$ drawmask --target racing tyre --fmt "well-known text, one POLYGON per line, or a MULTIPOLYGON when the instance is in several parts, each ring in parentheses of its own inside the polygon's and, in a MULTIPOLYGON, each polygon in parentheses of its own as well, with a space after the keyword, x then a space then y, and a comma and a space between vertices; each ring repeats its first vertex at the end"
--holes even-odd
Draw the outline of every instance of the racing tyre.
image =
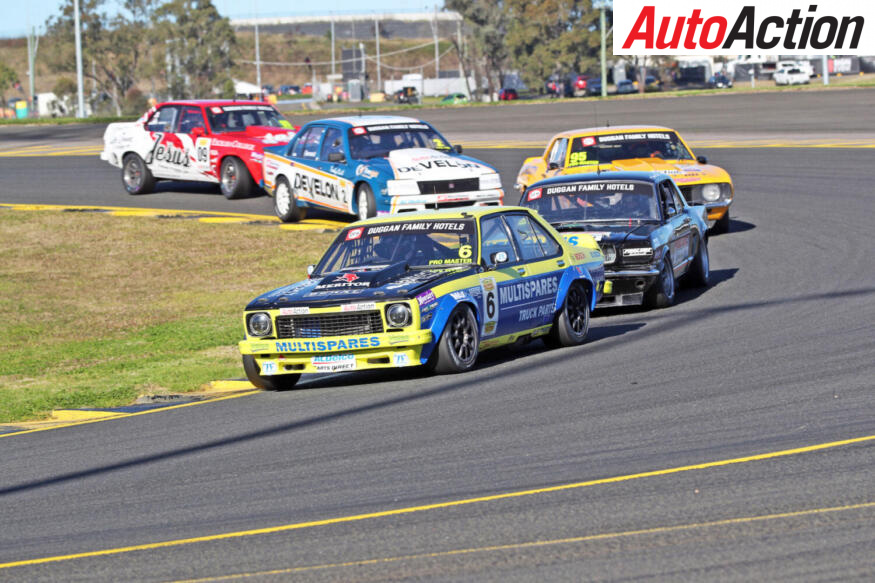
POLYGON ((566 347, 580 345, 585 341, 588 331, 590 320, 590 306, 588 294, 580 283, 575 282, 570 286, 561 310, 557 315, 549 334, 544 338, 544 342, 550 347, 566 347))
POLYGON ((710 280, 710 273, 709 256, 707 244, 707 239, 702 238, 699 243, 696 255, 694 258, 687 277, 688 282, 695 287, 708 287, 710 280))
POLYGON ((296 222, 305 218, 306 214, 306 208, 298 207, 296 198, 289 185, 288 181, 281 177, 277 182, 274 194, 274 207, 276 215, 282 222, 296 222))
POLYGON ((645 303, 648 307, 655 308, 663 308, 668 307, 674 304, 676 295, 676 284, 671 261, 669 256, 665 256, 663 260, 659 275, 657 279, 650 287, 645 294, 645 303))
POLYGON ((362 183, 357 190, 356 200, 357 204, 357 215, 359 220, 370 218, 376 216, 376 203, 374 195, 370 187, 367 183, 362 183))
POLYGON ((435 372, 442 374, 465 372, 473 367, 478 357, 479 337, 479 328, 471 308, 465 304, 459 304, 452 311, 442 334, 435 349, 435 353, 429 361, 429 367, 435 372))
POLYGON ((122 181, 125 189, 128 193, 133 195, 146 194, 153 191, 156 182, 152 174, 141 157, 134 153, 129 153, 123 157, 122 172, 122 181))
POLYGON ((719 219, 717 220, 711 228, 711 232, 714 234, 724 234, 729 232, 730 228, 730 223, 729 210, 727 209, 726 213, 719 219))
POLYGON ((234 199, 241 198, 248 195, 252 191, 253 182, 248 170, 245 165, 239 158, 231 157, 227 157, 222 162, 220 170, 220 187, 223 194, 227 199, 234 199))
POLYGON ((244 370, 249 381, 255 386, 262 389, 273 391, 283 391, 293 389, 297 382, 300 378, 301 374, 287 374, 267 376, 261 376, 259 367, 252 355, 242 355, 244 370))

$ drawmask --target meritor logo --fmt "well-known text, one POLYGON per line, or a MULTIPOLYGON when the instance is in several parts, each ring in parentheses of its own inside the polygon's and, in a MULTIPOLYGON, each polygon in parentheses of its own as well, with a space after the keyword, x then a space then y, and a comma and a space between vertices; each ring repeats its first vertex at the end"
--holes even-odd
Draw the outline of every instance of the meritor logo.
POLYGON ((769 50, 780 46, 787 50, 810 49, 840 49, 853 50, 858 48, 865 23, 864 16, 844 16, 840 19, 832 15, 816 16, 817 5, 808 5, 808 15, 802 18, 800 9, 793 9, 788 16, 771 14, 758 18, 755 6, 743 6, 730 28, 728 18, 720 15, 703 18, 701 9, 695 9, 687 16, 656 16, 656 6, 643 6, 622 46, 624 50, 634 49, 679 50, 733 50, 741 53, 746 49, 769 50))
POLYGON ((353 273, 347 273, 342 276, 338 279, 343 279, 348 282, 352 282, 359 279, 357 275, 353 273))

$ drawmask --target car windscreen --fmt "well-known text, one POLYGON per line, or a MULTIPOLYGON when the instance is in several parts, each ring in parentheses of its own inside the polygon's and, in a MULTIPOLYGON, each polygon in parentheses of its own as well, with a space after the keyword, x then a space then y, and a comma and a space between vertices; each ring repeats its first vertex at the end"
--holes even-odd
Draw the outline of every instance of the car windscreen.
POLYGON ((350 152, 353 159, 367 159, 385 157, 393 150, 415 148, 427 148, 447 152, 451 150, 449 143, 436 131, 427 124, 415 123, 407 124, 394 124, 363 126, 355 127, 349 130, 349 138, 350 152))
POLYGON ((318 266, 316 272, 322 274, 348 269, 379 268, 404 261, 411 267, 451 267, 477 263, 476 227, 473 219, 449 219, 384 223, 349 228, 342 233, 329 249, 318 266))
POLYGON ((564 183, 531 188, 526 192, 520 204, 536 210, 548 221, 553 224, 587 222, 642 221, 659 219, 659 212, 653 184, 648 182, 624 181, 588 181, 564 183))
POLYGON ((621 133, 591 136, 576 136, 572 139, 568 162, 568 167, 575 167, 610 163, 616 160, 640 158, 657 158, 667 160, 693 160, 693 156, 674 132, 642 132, 638 133, 621 133))
POLYGON ((207 106, 207 113, 210 126, 213 132, 219 133, 244 131, 248 126, 259 126, 291 128, 291 124, 281 116, 277 110, 268 105, 229 105, 225 106, 207 106))

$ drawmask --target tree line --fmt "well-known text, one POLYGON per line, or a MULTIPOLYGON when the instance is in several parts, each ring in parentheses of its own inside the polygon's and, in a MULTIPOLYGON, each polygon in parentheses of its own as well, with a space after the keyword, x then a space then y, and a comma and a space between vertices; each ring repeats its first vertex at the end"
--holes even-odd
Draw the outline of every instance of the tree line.
POLYGON ((590 0, 445 0, 445 8, 461 14, 472 33, 468 51, 461 51, 466 68, 478 78, 478 86, 488 90, 490 95, 500 88, 506 72, 511 69, 517 70, 525 84, 532 88, 542 88, 549 76, 576 72, 583 73, 598 68, 600 45, 599 11, 593 8, 590 0))
MULTIPOLYGON (((124 0, 117 14, 110 16, 105 10, 107 0, 79 0, 83 76, 94 89, 92 97, 109 100, 117 115, 142 111, 146 100, 138 88, 140 82, 147 79, 154 85, 155 78, 165 78, 167 92, 175 98, 208 97, 218 88, 223 96, 233 96, 233 83, 229 75, 236 38, 228 19, 220 15, 211 0, 124 0)), ((46 24, 46 60, 52 72, 76 74, 74 12, 74 0, 65 0, 58 15, 50 18, 46 24)), ((57 87, 63 94, 76 92, 68 78, 65 87, 57 87)))
MULTIPOLYGON (((153 95, 161 92, 176 98, 219 96, 232 97, 234 91, 230 73, 237 41, 229 20, 219 14, 211 0, 123 0, 116 14, 107 14, 108 0, 80 0, 83 72, 93 99, 103 99, 119 114, 141 112, 146 101, 142 89, 153 95), (156 79, 164 79, 163 87, 155 87, 156 79)), ((459 12, 465 20, 466 41, 461 45, 453 38, 466 77, 474 75, 481 90, 491 95, 500 89, 506 72, 515 69, 530 88, 541 88, 550 75, 593 70, 598 66, 600 38, 598 10, 593 9, 591 0, 445 0, 445 9, 459 12)), ((53 72, 76 75, 73 0, 64 0, 60 13, 47 21, 44 58, 53 72)), ((75 84, 66 77, 55 90, 60 94, 75 94, 75 84)))

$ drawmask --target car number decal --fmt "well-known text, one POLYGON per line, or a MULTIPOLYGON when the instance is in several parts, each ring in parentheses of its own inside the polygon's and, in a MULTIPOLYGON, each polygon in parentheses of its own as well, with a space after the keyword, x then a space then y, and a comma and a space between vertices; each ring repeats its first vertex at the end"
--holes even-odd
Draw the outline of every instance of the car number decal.
POLYGON ((495 333, 497 326, 499 314, 499 298, 497 292, 497 286, 495 278, 482 278, 480 285, 482 291, 483 311, 483 321, 482 336, 489 336, 495 333))

